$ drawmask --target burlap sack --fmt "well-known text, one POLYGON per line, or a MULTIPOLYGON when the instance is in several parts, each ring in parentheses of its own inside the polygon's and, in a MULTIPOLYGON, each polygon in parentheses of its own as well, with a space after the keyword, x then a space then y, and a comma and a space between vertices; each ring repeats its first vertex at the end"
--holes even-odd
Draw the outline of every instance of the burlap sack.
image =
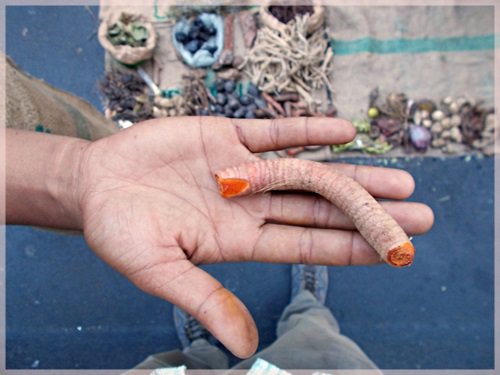
POLYGON ((148 38, 144 47, 134 47, 126 45, 120 46, 116 46, 111 43, 108 38, 107 35, 108 28, 121 19, 123 13, 110 13, 109 17, 101 22, 98 32, 98 38, 103 48, 109 52, 115 59, 124 64, 129 65, 134 65, 150 59, 153 55, 156 44, 157 37, 155 29, 152 23, 147 20, 143 15, 134 15, 134 21, 140 21, 148 32, 148 38))
MULTIPOLYGON (((268 7, 266 6, 260 8, 259 16, 260 20, 263 25, 275 30, 279 31, 283 33, 285 30, 285 25, 273 16, 269 11, 268 7)), ((313 6, 314 11, 310 15, 307 21, 307 32, 312 33, 318 29, 323 25, 325 18, 325 9, 321 6, 313 6)))
POLYGON ((44 132, 93 140, 110 135, 118 131, 117 125, 108 120, 89 103, 75 96, 57 89, 41 81, 31 77, 19 70, 11 59, 6 57, 6 127, 11 128, 44 132))

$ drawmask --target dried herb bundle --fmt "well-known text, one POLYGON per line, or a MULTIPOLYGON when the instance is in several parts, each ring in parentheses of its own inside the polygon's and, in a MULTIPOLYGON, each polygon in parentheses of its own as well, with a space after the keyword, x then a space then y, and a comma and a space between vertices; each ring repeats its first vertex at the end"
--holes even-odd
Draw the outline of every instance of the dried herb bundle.
POLYGON ((136 122, 152 118, 152 106, 146 93, 147 87, 142 79, 138 75, 118 72, 108 73, 100 83, 100 90, 105 98, 104 103, 111 118, 115 121, 120 120, 127 120, 136 122))
POLYGON ((312 6, 308 5, 294 6, 285 6, 273 5, 268 7, 270 13, 277 19, 282 23, 287 24, 294 19, 296 15, 312 14, 314 10, 312 6))
POLYGON ((306 102, 311 112, 316 112, 317 103, 312 94, 314 90, 321 89, 326 86, 331 93, 333 91, 329 77, 332 68, 333 52, 325 36, 324 30, 318 29, 312 33, 308 33, 309 15, 305 15, 296 19, 283 27, 283 32, 267 27, 260 28, 253 46, 245 60, 245 73, 250 77, 251 81, 263 91, 269 93, 278 93, 286 91, 297 92, 303 101, 306 102))
POLYGON ((134 47, 145 47, 149 35, 148 31, 141 22, 135 21, 125 13, 119 21, 110 26, 107 32, 107 38, 114 46, 123 45, 128 45, 134 47))

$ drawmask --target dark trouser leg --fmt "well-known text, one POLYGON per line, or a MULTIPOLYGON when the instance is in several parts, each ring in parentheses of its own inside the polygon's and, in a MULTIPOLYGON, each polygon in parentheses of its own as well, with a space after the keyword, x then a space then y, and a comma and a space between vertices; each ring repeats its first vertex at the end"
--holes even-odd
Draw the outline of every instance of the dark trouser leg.
POLYGON ((238 364, 234 369, 245 369, 250 368, 257 358, 261 358, 283 369, 376 369, 377 367, 353 341, 340 333, 338 324, 328 308, 323 305, 308 291, 302 291, 285 309, 278 324, 277 333, 278 338, 274 343, 251 358, 238 364))
POLYGON ((189 369, 228 369, 228 359, 224 352, 204 339, 198 339, 182 351, 176 350, 155 354, 148 357, 142 362, 134 368, 134 370, 145 369, 152 369, 170 367, 175 367, 185 365, 189 369))

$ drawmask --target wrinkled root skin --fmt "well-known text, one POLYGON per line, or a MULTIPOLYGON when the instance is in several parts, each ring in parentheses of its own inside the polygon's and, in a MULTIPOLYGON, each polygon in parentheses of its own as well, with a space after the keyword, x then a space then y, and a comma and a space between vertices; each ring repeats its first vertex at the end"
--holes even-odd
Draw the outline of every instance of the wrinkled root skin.
POLYGON ((385 262, 394 267, 405 267, 411 265, 413 261, 415 250, 407 235, 400 226, 361 185, 351 178, 338 173, 320 163, 310 161, 291 159, 277 159, 245 164, 234 167, 228 168, 215 174, 221 196, 227 198, 274 190, 302 190, 314 192, 324 197, 334 204, 350 218, 360 233, 377 252, 385 262))

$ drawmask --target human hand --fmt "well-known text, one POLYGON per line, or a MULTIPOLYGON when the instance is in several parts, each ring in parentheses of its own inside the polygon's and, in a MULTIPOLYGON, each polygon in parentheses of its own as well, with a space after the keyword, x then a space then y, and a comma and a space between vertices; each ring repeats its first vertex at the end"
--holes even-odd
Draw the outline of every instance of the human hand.
MULTIPOLYGON (((59 217, 73 218, 65 226, 81 228, 89 245, 103 260, 123 274, 144 291, 174 303, 195 317, 230 350, 239 357, 248 357, 256 351, 258 340, 257 331, 252 318, 242 303, 230 292, 196 265, 220 262, 251 261, 339 265, 380 263, 380 257, 362 238, 345 215, 323 198, 301 193, 265 193, 228 200, 220 197, 213 173, 228 167, 259 160, 254 153, 304 145, 346 143, 356 134, 353 128, 347 121, 328 118, 307 118, 274 120, 234 120, 213 117, 197 118, 191 117, 147 121, 114 135, 92 143, 52 136, 42 135, 60 144, 57 148, 65 151, 51 158, 57 160, 54 176, 59 177, 68 169, 73 169, 62 185, 59 178, 54 178, 52 194, 39 195, 28 204, 18 189, 8 189, 8 202, 17 202, 7 207, 10 221, 41 225, 37 220, 26 220, 26 216, 39 216, 55 207, 46 203, 50 197, 59 209, 44 217, 47 226, 60 226, 59 217), (76 160, 77 168, 65 167, 70 155, 76 160), (32 203, 41 202, 38 208, 32 203)), ((331 168, 354 178, 374 196, 388 200, 406 199, 413 191, 414 181, 405 171, 331 163, 331 168)), ((432 211, 423 204, 385 201, 383 205, 409 234, 418 234, 429 230, 433 220, 432 211)), ((39 143, 40 134, 18 134, 25 138, 17 144, 39 143)), ((16 142, 9 142, 11 159, 22 161, 16 154, 23 147, 14 147, 16 142)), ((28 175, 35 175, 40 154, 27 163, 33 169, 28 175)), ((34 178, 30 181, 15 181, 14 185, 33 186, 41 178, 34 178)), ((8 181, 17 180, 15 167, 8 175, 8 181)), ((46 153, 50 154, 53 147, 45 141, 46 153)), ((29 168, 22 165, 17 169, 29 168)))
MULTIPOLYGON (((238 357, 248 357, 256 350, 258 339, 254 322, 243 304, 217 281, 196 265, 207 263, 249 261, 338 265, 379 263, 380 258, 355 231, 348 219, 323 198, 300 194, 266 193, 229 201, 220 197, 214 178, 214 171, 259 159, 254 153, 299 145, 345 143, 354 136, 354 129, 346 121, 329 119, 306 119, 270 121, 246 121, 207 117, 203 118, 178 118, 145 122, 111 137, 90 144, 84 154, 81 168, 80 203, 83 214, 83 230, 88 243, 100 257, 145 291, 176 304, 196 318, 238 357)), ((404 171, 337 164, 331 167, 356 179, 374 196, 389 199, 405 199, 413 192, 413 179, 404 171)), ((430 208, 416 203, 388 202, 383 205, 410 234, 425 232, 433 222, 430 208)))

